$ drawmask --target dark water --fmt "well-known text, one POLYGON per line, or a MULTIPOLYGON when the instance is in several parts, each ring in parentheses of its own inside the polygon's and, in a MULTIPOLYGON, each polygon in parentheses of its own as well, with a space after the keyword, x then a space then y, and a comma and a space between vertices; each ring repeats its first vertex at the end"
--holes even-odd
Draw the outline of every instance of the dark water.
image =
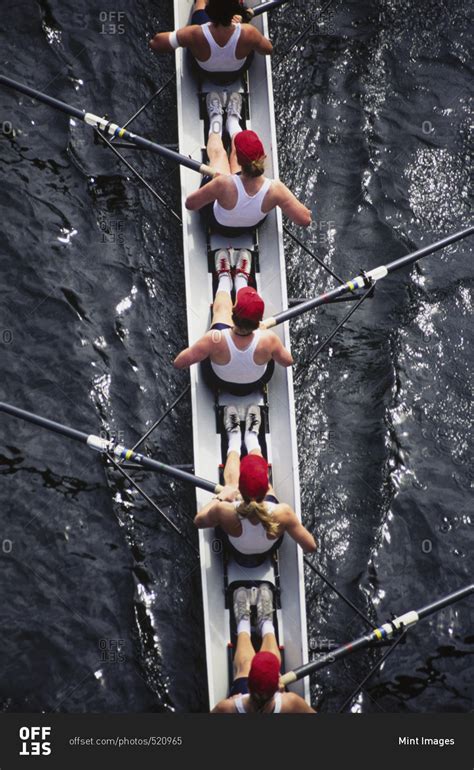
MULTIPOLYGON (((324 354, 300 373, 296 392, 304 515, 320 541, 319 566, 375 623, 428 602, 472 581, 472 519, 467 495, 472 478, 468 441, 471 250, 462 242, 381 283, 375 297, 360 308, 324 354)), ((61 114, 1 88, 0 93, 0 200, 2 229, 1 398, 87 431, 107 431, 133 443, 187 384, 187 376, 171 369, 170 360, 186 341, 181 232, 171 215, 104 150, 94 145, 90 130, 61 114)), ((5 416, 1 418, 0 464, 2 604, 0 698, 3 711, 198 711, 207 708, 199 570, 193 547, 175 534, 157 514, 85 448, 5 416)), ((469 61, 468 6, 466 2, 367 2, 335 3, 275 72, 275 97, 282 179, 313 208, 315 223, 302 239, 345 278, 451 233, 468 222, 469 61)), ((136 2, 121 20, 108 15, 118 10, 113 3, 25 1, 11 5, 2 0, 1 71, 70 102, 124 122, 173 71, 172 58, 154 59, 145 45, 152 30, 173 28, 171 3, 136 2)), ((473 709, 472 616, 465 601, 418 625, 351 706, 356 711, 468 711, 473 709)), ((356 636, 365 630, 364 622, 308 572, 307 595, 311 647, 356 636)), ((377 658, 373 653, 346 659, 313 680, 313 702, 322 711, 337 711, 377 658)), ((184 400, 147 443, 154 456, 172 463, 192 463, 189 402, 184 400)), ((192 493, 161 478, 134 476, 195 545, 192 493)), ((293 346, 300 368, 346 310, 337 304, 293 324, 293 346)), ((313 260, 287 241, 290 296, 310 296, 334 284, 313 260)), ((171 86, 136 123, 134 129, 163 143, 176 141, 175 95, 171 86)), ((160 159, 132 151, 127 156, 173 207, 178 208, 177 171, 160 159)), ((296 2, 272 16, 272 36, 280 53, 311 18, 307 3, 296 2)))

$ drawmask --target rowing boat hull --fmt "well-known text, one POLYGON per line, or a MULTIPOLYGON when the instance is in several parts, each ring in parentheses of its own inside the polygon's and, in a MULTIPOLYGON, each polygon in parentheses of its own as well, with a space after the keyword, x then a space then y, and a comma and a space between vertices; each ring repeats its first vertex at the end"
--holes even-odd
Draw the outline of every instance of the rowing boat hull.
MULTIPOLYGON (((227 647, 229 640, 229 614, 224 604, 222 556, 213 530, 201 530, 199 536, 210 709, 227 694, 229 685, 227 647)), ((196 173, 180 166, 183 221, 183 244, 189 344, 193 343, 209 328, 212 297, 212 278, 208 270, 206 235, 198 213, 187 211, 184 204, 186 196, 199 186, 200 178, 196 173)), ((270 409, 271 455, 274 485, 280 500, 289 503, 300 516, 300 498, 292 371, 278 366, 267 390, 270 409)), ((284 640, 285 669, 292 669, 307 661, 307 637, 303 565, 302 552, 289 537, 285 537, 280 551, 281 591, 282 608, 278 616, 284 640)), ((221 458, 221 442, 215 428, 214 396, 203 381, 199 367, 193 366, 190 372, 193 425, 194 463, 196 475, 216 479, 221 458)), ((258 284, 265 301, 267 317, 287 306, 286 272, 280 211, 272 211, 259 231, 260 269, 258 284)), ((263 141, 268 156, 266 174, 271 177, 278 178, 278 167, 270 58, 256 55, 249 72, 250 124, 263 141)), ((200 117, 196 81, 192 78, 183 50, 178 48, 176 57, 179 152, 199 159, 204 145, 204 124, 200 117)), ((175 29, 188 24, 192 4, 191 0, 174 0, 175 29)), ((251 579, 252 570, 234 567, 234 578, 251 579)), ((197 507, 201 507, 209 501, 209 494, 197 489, 197 507)), ((293 690, 308 698, 307 682, 298 682, 293 690)), ((283 324, 277 331, 289 349, 289 331, 283 324)), ((254 23, 266 34, 266 19, 264 14, 254 23)))

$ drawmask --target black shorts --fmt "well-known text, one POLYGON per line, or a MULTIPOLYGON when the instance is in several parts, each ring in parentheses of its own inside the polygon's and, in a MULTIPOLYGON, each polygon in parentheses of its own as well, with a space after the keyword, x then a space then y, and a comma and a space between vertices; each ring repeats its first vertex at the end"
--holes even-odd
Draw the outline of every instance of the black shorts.
MULTIPOLYGON (((222 380, 214 371, 209 358, 201 362, 201 370, 205 383, 214 391, 222 390, 237 396, 242 396, 249 395, 257 390, 261 390, 264 385, 268 383, 274 373, 275 363, 272 358, 267 365, 264 375, 257 381, 250 383, 233 383, 222 380)), ((226 324, 214 324, 211 329, 219 329, 232 328, 226 324)))
POLYGON ((228 697, 231 697, 235 695, 242 694, 249 694, 248 683, 248 677, 239 677, 233 681, 228 697))
POLYGON ((205 10, 199 10, 194 12, 191 18, 191 25, 202 25, 207 23, 211 20, 205 10))
POLYGON ((228 324, 220 322, 215 322, 217 323, 212 324, 210 328, 210 330, 221 330, 221 331, 225 329, 232 328, 232 326, 228 324))

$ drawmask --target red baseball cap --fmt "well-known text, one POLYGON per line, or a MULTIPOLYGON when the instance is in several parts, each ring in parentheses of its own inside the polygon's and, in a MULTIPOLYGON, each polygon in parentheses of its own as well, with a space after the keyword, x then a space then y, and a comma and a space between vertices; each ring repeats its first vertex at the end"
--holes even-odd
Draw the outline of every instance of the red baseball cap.
POLYGON ((251 130, 245 130, 237 133, 234 139, 235 147, 239 164, 244 165, 261 158, 265 156, 265 151, 262 143, 257 134, 251 130))
POLYGON ((263 500, 268 490, 269 485, 268 476, 268 464, 263 456, 255 454, 249 454, 244 457, 240 464, 239 489, 243 497, 247 500, 255 499, 256 500, 263 500))
POLYGON ((265 308, 264 301, 253 287, 246 286, 239 290, 236 297, 236 302, 233 309, 234 315, 238 318, 249 320, 255 322, 259 322, 263 319, 264 309, 265 308))
POLYGON ((274 694, 278 688, 280 673, 280 663, 276 655, 270 652, 259 652, 253 657, 248 679, 248 687, 250 692, 257 695, 270 696, 274 694))

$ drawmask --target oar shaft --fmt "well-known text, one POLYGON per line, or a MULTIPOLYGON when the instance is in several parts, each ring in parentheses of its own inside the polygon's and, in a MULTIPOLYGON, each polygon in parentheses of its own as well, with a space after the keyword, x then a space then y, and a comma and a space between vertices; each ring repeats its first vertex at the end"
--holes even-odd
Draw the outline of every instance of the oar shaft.
POLYGON ((462 589, 448 595, 416 611, 410 611, 399 616, 377 628, 372 632, 342 646, 319 658, 283 675, 281 679, 284 685, 290 684, 322 668, 351 653, 364 648, 375 642, 393 637, 395 633, 407 628, 424 618, 466 597, 474 592, 474 584, 470 584, 462 589))
POLYGON ((323 668, 344 657, 349 654, 367 646, 371 640, 371 633, 352 642, 346 644, 326 654, 321 656, 315 661, 310 662, 290 672, 285 673, 281 678, 282 683, 286 685, 290 684, 323 668))
POLYGON ((304 313, 317 307, 330 302, 352 290, 347 283, 329 292, 314 298, 310 299, 281 312, 274 316, 268 318, 263 321, 264 326, 268 329, 299 316, 304 313))
POLYGON ((474 226, 470 226, 463 230, 446 237, 435 243, 426 246, 410 254, 393 261, 385 266, 388 274, 412 263, 445 247, 474 233, 474 226))
POLYGON ((77 108, 64 102, 39 91, 25 84, 16 81, 4 75, 0 75, 0 84, 4 85, 40 101, 52 107, 81 120, 85 120, 85 111, 77 108))
POLYGON ((214 169, 193 159, 134 134, 126 129, 119 126, 106 119, 79 109, 28 86, 0 74, 0 83, 68 114, 103 132, 115 137, 126 139, 132 142, 137 146, 154 152, 172 161, 204 175, 215 176, 214 169))
POLYGON ((220 492, 221 486, 193 474, 145 456, 121 445, 93 434, 89 434, 69 427, 6 403, 0 402, 0 411, 6 413, 83 443, 95 450, 105 454, 109 453, 119 460, 125 460, 136 463, 145 468, 165 474, 210 492, 220 492))
POLYGON ((457 591, 418 610, 417 609, 417 614, 420 619, 422 619, 442 609, 447 606, 460 600, 473 593, 474 593, 474 583, 464 588, 457 591))
POLYGON ((27 411, 6 403, 0 401, 0 411, 4 412, 26 421, 40 426, 49 430, 87 444, 89 434, 69 427, 27 411))
POLYGON ((282 5, 289 0, 270 0, 258 6, 254 6, 249 10, 253 11, 253 16, 255 17, 264 13, 272 10, 282 5))

